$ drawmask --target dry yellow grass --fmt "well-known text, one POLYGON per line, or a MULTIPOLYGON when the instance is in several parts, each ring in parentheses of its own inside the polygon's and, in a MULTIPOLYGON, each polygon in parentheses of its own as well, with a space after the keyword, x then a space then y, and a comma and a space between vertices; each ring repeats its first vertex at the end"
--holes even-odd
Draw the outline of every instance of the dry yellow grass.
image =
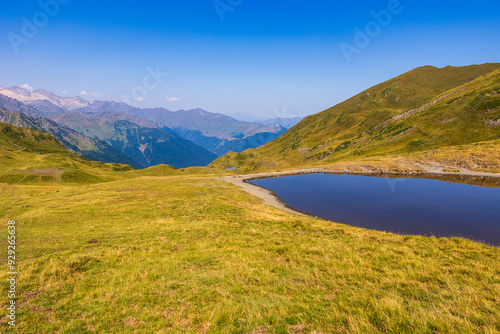
MULTIPOLYGON (((144 177, 91 185, 69 186, 37 186, 3 185, 0 195, 2 212, 2 229, 6 230, 7 219, 16 219, 19 245, 19 288, 18 325, 14 330, 7 328, 3 315, 1 331, 24 333, 73 333, 86 332, 131 333, 323 333, 497 333, 500 329, 500 249, 461 239, 442 239, 405 236, 367 230, 294 215, 263 205, 260 200, 223 181, 201 176, 144 177)), ((7 284, 2 271, 2 295, 6 294, 7 284)), ((6 240, 1 238, 0 248, 6 249, 6 240)), ((2 310, 7 305, 2 298, 2 310)))

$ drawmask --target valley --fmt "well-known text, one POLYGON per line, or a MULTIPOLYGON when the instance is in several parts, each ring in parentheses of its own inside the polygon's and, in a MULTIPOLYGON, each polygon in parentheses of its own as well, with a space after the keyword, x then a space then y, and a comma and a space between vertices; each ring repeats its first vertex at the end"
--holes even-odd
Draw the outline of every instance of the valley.
MULTIPOLYGON (((287 129, 277 124, 263 124, 243 122, 221 114, 211 113, 201 109, 172 111, 163 108, 143 109, 134 107, 122 102, 106 101, 88 101, 79 97, 60 97, 44 89, 30 91, 17 86, 8 88, 0 86, 0 106, 11 112, 21 112, 35 119, 42 119, 47 124, 47 119, 79 133, 72 136, 89 137, 85 141, 99 140, 101 145, 108 145, 106 149, 95 147, 88 152, 84 152, 63 139, 63 144, 74 152, 102 162, 126 163, 140 169, 160 164, 168 164, 180 168, 195 166, 205 166, 217 158, 230 151, 240 152, 250 148, 256 148, 280 136, 287 129), (118 152, 108 152, 114 148, 118 152), (129 140, 132 144, 128 145, 129 140)), ((61 139, 64 135, 53 129, 50 133, 61 139)))

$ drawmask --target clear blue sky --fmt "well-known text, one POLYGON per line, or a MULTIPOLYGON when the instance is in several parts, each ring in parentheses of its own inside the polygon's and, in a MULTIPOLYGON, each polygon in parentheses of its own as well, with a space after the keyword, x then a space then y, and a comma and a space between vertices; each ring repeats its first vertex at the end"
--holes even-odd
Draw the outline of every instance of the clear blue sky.
MULTIPOLYGON (((163 107, 173 110, 199 107, 213 112, 251 114, 261 118, 312 114, 336 104, 375 84, 422 65, 442 66, 500 62, 500 1, 437 1, 401 0, 399 7, 389 1, 303 1, 219 0, 219 13, 212 0, 116 1, 64 0, 52 17, 44 13, 38 1, 1 1, 0 9, 0 86, 28 84, 34 88, 45 88, 63 96, 72 96, 87 92, 83 97, 90 99, 120 100, 133 92, 139 98, 144 91, 143 79, 148 75, 147 66, 169 73, 159 85, 149 79, 144 101, 135 101, 141 107, 163 107), (371 13, 390 8, 394 11, 388 24, 377 26, 371 13), (370 29, 369 44, 362 40, 355 44, 356 26, 364 32, 367 25, 370 29), (351 53, 349 63, 340 46, 343 42, 357 48, 357 53, 351 53), (24 19, 40 26, 36 34, 26 29, 24 19)), ((48 3, 57 0, 41 0, 48 3)))

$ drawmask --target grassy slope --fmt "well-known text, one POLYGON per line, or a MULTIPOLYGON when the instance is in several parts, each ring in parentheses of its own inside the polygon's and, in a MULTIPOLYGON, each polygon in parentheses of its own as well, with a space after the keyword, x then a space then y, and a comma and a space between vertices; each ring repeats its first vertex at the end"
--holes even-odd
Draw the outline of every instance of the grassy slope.
MULTIPOLYGON (((64 333, 87 332, 127 333, 149 332, 272 333, 302 332, 415 333, 497 333, 500 329, 500 249, 460 239, 442 239, 404 236, 361 229, 305 217, 298 217, 262 204, 260 200, 227 183, 204 176, 172 176, 168 177, 148 177, 77 187, 4 186, 0 193, 3 220, 0 224, 5 231, 7 219, 16 219, 19 263, 18 333, 64 333)), ((7 286, 4 271, 0 274, 2 295, 6 295, 7 286)), ((6 239, 1 238, 0 248, 6 249, 6 239)), ((2 317, 2 332, 8 330, 2 317)))
POLYGON ((490 126, 490 121, 500 118, 500 69, 446 92, 432 101, 433 105, 425 105, 407 117, 391 119, 361 134, 333 157, 326 159, 331 161, 348 158, 358 155, 393 154, 404 154, 412 152, 493 140, 500 138, 500 126, 490 126))
POLYGON ((106 164, 88 160, 70 152, 61 145, 55 138, 48 134, 32 129, 15 127, 4 123, 0 123, 0 183, 38 184, 42 182, 49 184, 56 182, 63 184, 84 184, 101 182, 148 175, 170 175, 180 173, 170 166, 162 165, 143 170, 134 170, 130 166, 121 164, 106 164))
POLYGON ((486 64, 466 67, 447 67, 440 69, 428 66, 416 69, 372 88, 336 106, 318 114, 308 117, 279 138, 257 149, 238 154, 230 154, 215 161, 211 167, 234 166, 241 166, 243 172, 282 168, 286 168, 355 159, 368 156, 389 154, 398 155, 432 148, 498 139, 500 126, 488 127, 483 120, 497 118, 499 102, 498 97, 500 72, 497 70, 500 64, 486 64), (448 94, 450 96, 407 119, 385 123, 386 120, 448 94), (469 131, 470 124, 474 126, 474 131, 469 131), (380 123, 385 126, 377 128, 380 123))
POLYGON ((500 140, 492 140, 494 141, 481 142, 465 145, 461 145, 437 149, 428 154, 421 154, 417 156, 422 160, 430 160, 452 166, 461 167, 473 170, 500 173, 500 140))

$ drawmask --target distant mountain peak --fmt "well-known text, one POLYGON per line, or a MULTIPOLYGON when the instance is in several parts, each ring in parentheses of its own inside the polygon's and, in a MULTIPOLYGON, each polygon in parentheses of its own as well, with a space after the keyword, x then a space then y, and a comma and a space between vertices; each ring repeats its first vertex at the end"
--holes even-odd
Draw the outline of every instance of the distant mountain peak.
POLYGON ((19 86, 14 86, 8 88, 0 87, 0 94, 4 95, 34 107, 42 101, 47 101, 55 106, 68 111, 73 111, 87 106, 91 103, 78 96, 74 97, 61 97, 43 88, 34 90, 32 91, 19 86))
POLYGON ((37 94, 43 95, 52 98, 57 97, 56 95, 49 91, 45 89, 41 88, 33 91, 32 93, 37 94))
POLYGON ((205 116, 209 113, 204 110, 197 108, 199 109, 195 109, 195 110, 198 114, 202 116, 205 116))
POLYGON ((1 89, 0 93, 1 93, 5 95, 8 95, 3 92, 7 92, 10 91, 16 94, 18 94, 25 97, 29 97, 30 95, 30 91, 19 86, 13 86, 8 88, 2 87, 0 89, 1 89))

